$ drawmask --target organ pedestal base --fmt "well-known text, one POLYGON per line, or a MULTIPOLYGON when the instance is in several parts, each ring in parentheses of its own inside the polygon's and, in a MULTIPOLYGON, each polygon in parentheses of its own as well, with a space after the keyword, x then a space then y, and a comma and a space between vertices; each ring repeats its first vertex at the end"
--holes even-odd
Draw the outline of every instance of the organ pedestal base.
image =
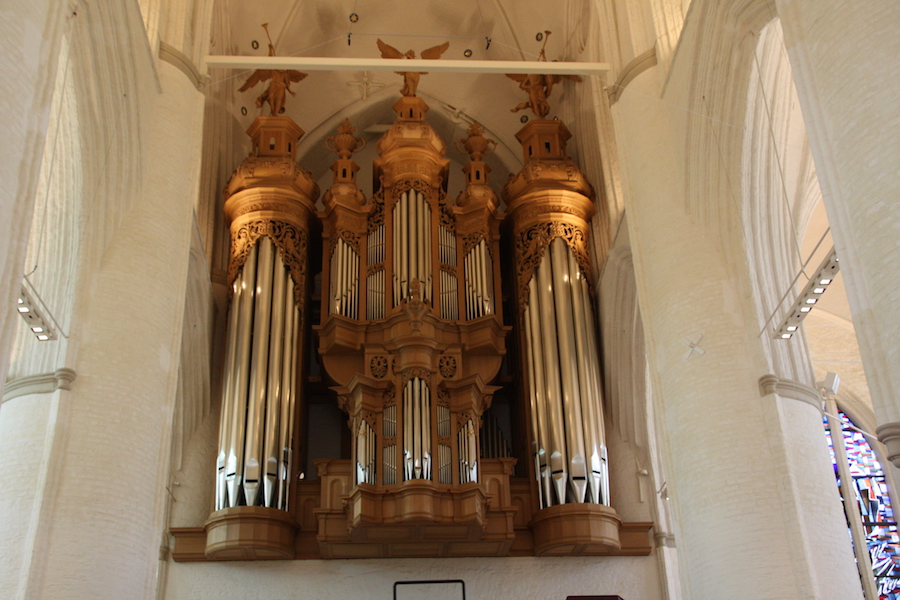
POLYGON ((220 510, 213 513, 203 526, 206 533, 206 547, 205 554, 208 559, 221 560, 248 560, 289 559, 294 558, 296 524, 293 515, 283 511, 271 508, 250 506, 240 506, 220 510))
POLYGON ((622 523, 615 510, 607 506, 596 504, 562 504, 548 507, 534 514, 531 525, 534 533, 534 553, 539 556, 586 555, 601 555, 618 554, 622 548, 619 533, 622 523))
POLYGON ((351 536, 349 508, 353 497, 351 462, 347 460, 319 461, 320 479, 300 482, 297 488, 295 521, 287 522, 264 523, 270 509, 243 507, 216 512, 204 527, 171 528, 174 538, 173 557, 176 562, 227 560, 410 557, 606 555, 625 556, 645 556, 652 553, 649 532, 654 524, 647 522, 621 523, 612 509, 599 505, 577 504, 554 506, 537 512, 529 479, 510 478, 513 459, 482 459, 481 483, 469 485, 481 488, 473 497, 483 496, 483 520, 480 529, 471 523, 419 521, 360 526, 351 536), (294 545, 289 549, 282 543, 275 542, 286 525, 294 545), (212 555, 207 549, 207 542, 216 539, 212 555), (480 535, 472 538, 473 530, 480 535))
POLYGON ((321 509, 317 509, 319 549, 323 558, 451 556, 502 556, 507 554, 515 536, 513 518, 517 508, 511 505, 509 476, 514 459, 483 460, 484 483, 472 483, 452 487, 425 480, 410 480, 394 486, 361 484, 351 489, 350 470, 340 461, 323 461, 317 464, 323 484, 322 489, 321 509), (350 489, 347 495, 334 494, 339 489, 350 489))

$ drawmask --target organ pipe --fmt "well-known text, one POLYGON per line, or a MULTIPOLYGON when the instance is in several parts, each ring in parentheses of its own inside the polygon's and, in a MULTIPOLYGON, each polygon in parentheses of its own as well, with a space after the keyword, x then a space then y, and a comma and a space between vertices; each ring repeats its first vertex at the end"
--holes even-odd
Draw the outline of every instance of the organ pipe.
POLYGON ((430 390, 426 381, 418 377, 413 377, 407 382, 403 392, 403 423, 404 433, 403 437, 405 470, 405 479, 431 479, 431 415, 430 390))
POLYGON ((218 474, 216 508, 256 505, 286 509, 296 382, 295 346, 298 338, 299 313, 294 303, 294 283, 284 264, 281 252, 268 237, 263 236, 253 247, 235 283, 226 344, 226 366, 219 454, 219 461, 224 467, 218 474))
POLYGON ((267 392, 265 398, 265 433, 263 451, 265 478, 263 482, 266 506, 272 506, 275 500, 276 485, 278 480, 279 454, 279 423, 281 405, 284 400, 282 396, 283 354, 284 327, 286 307, 285 302, 285 286, 287 275, 284 266, 276 264, 274 270, 271 325, 269 343, 269 356, 270 362, 268 371, 267 392))
POLYGON ((357 297, 359 282, 359 256, 352 246, 342 239, 338 239, 331 256, 329 291, 331 300, 329 309, 330 313, 356 319, 358 311, 358 301, 357 297))
POLYGON ((562 238, 557 237, 549 245, 529 285, 529 303, 525 310, 527 363, 533 372, 529 374, 529 383, 532 387, 532 431, 535 441, 534 454, 535 474, 540 484, 542 507, 571 502, 608 503, 608 478, 602 434, 603 430, 595 333, 587 286, 569 247, 562 238))
POLYGON ((401 301, 409 296, 411 282, 416 278, 419 282, 423 301, 430 302, 432 294, 431 235, 431 207, 424 193, 411 189, 401 193, 393 206, 394 244, 394 306, 398 305, 401 301))
POLYGON ((467 254, 465 258, 467 319, 476 319, 494 312, 493 287, 493 264, 485 240, 481 239, 467 254))

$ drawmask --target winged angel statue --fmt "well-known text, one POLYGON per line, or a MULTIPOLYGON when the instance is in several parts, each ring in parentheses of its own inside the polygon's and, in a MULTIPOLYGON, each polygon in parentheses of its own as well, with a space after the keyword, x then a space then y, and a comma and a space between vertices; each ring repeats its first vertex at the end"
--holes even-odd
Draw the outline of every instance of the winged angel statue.
MULTIPOLYGON (((417 87, 421 76, 428 74, 424 72, 411 72, 396 72, 404 77, 404 84, 401 90, 402 96, 416 96, 417 87)), ((378 39, 377 44, 383 58, 392 59, 415 59, 416 57, 414 50, 408 50, 405 54, 378 39)), ((449 41, 443 44, 427 49, 421 52, 421 59, 438 59, 449 47, 449 41)))
MULTIPOLYGON (((518 82, 520 88, 528 93, 529 100, 518 105, 510 111, 517 112, 524 109, 530 108, 539 119, 544 119, 550 111, 548 100, 552 90, 553 86, 567 79, 577 82, 582 82, 581 78, 576 75, 547 75, 530 73, 532 74, 507 74, 508 77, 518 82)), ((546 61, 545 47, 551 31, 545 31, 544 44, 540 52, 538 61, 546 61)))
MULTIPOLYGON (((256 99, 256 107, 261 108, 265 102, 269 104, 272 116, 283 114, 285 110, 286 91, 293 96, 297 96, 290 88, 291 82, 298 82, 306 78, 307 74, 294 70, 259 69, 255 71, 239 89, 241 93, 264 81, 269 81, 268 88, 256 99)), ((269 56, 275 56, 275 49, 269 36, 267 24, 262 24, 269 39, 269 56)))

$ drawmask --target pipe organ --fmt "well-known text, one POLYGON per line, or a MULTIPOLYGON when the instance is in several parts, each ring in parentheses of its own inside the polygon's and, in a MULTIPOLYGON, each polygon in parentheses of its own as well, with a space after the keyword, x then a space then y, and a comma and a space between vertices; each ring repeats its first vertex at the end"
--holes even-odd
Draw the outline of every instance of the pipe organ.
POLYGON ((532 474, 540 509, 533 520, 536 553, 566 553, 558 535, 560 530, 583 531, 595 546, 617 549, 620 520, 609 504, 609 481, 601 399, 601 385, 588 252, 589 222, 594 213, 592 188, 576 164, 566 156, 566 143, 571 134, 560 121, 533 120, 516 135, 523 147, 525 168, 503 188, 515 241, 517 322, 521 336, 520 361, 527 380, 532 446, 532 474))
POLYGON ((293 451, 300 391, 298 368, 300 363, 307 291, 307 250, 318 187, 309 174, 296 164, 296 144, 304 132, 286 117, 259 117, 248 132, 253 141, 253 151, 233 175, 226 188, 225 211, 231 234, 229 278, 233 290, 229 309, 216 479, 215 511, 205 525, 207 536, 206 556, 231 559, 252 553, 256 557, 292 557, 294 525, 290 514, 294 466, 293 451))
MULTIPOLYGON (((377 143, 373 172, 375 191, 367 201, 354 182, 358 167, 351 158, 360 142, 347 121, 327 143, 338 155, 333 186, 323 196, 323 244, 332 249, 323 256, 323 272, 329 279, 359 269, 356 282, 322 284, 332 292, 327 302, 340 306, 338 292, 352 289, 365 304, 356 317, 323 307, 321 324, 317 327, 320 357, 351 423, 353 464, 344 507, 318 512, 320 549, 326 557, 362 554, 390 555, 398 542, 422 545, 424 532, 441 543, 449 556, 478 542, 501 554, 510 545, 512 506, 500 501, 489 507, 480 454, 479 433, 482 414, 490 405, 495 387, 488 385, 500 369, 507 331, 494 299, 499 296, 499 235, 498 200, 486 181, 488 170, 482 159, 490 145, 479 126, 473 127, 463 149, 472 159, 466 169, 473 171, 465 191, 455 202, 447 197, 447 148, 423 118, 429 107, 418 97, 402 97, 394 107, 398 119, 377 143), (362 252, 351 266, 341 266, 340 240, 361 239, 362 252)), ((320 465, 319 478, 330 481, 335 464, 320 465)))
POLYGON ((324 144, 338 156, 332 165, 332 182, 316 212, 317 185, 295 162, 296 144, 303 132, 286 117, 259 117, 249 131, 254 150, 228 182, 225 210, 231 230, 230 303, 215 491, 215 511, 204 526, 207 558, 450 556, 525 554, 612 554, 621 552, 620 529, 626 528, 611 507, 588 238, 594 209, 590 184, 564 151, 570 134, 560 121, 533 120, 519 132, 525 167, 504 186, 507 214, 500 213, 484 158, 495 147, 476 123, 455 148, 468 156, 464 190, 455 200, 447 197, 448 162, 445 144, 424 119, 428 107, 420 97, 403 96, 394 106, 398 119, 377 142, 371 197, 358 188, 355 154, 366 146, 348 120, 324 144), (316 332, 318 358, 349 425, 350 450, 345 460, 317 460, 317 479, 297 483, 296 435, 303 410, 303 336, 309 328, 316 332), (509 445, 490 409, 510 329, 503 321, 500 252, 500 221, 510 222, 515 262, 507 287, 517 333, 519 428, 531 449, 521 480, 514 477, 509 445), (321 322, 307 325, 308 249, 315 219, 321 224, 321 322))

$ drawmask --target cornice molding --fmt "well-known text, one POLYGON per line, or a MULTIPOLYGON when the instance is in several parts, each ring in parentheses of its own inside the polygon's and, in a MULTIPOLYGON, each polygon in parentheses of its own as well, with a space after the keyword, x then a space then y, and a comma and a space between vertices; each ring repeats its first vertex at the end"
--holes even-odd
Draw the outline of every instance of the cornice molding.
POLYGON ((53 372, 23 377, 7 382, 4 387, 1 404, 18 397, 31 394, 44 394, 51 393, 59 389, 69 390, 76 377, 76 371, 66 368, 61 368, 53 372))
POLYGON ((776 394, 780 396, 797 400, 810 404, 820 412, 824 410, 822 398, 818 391, 811 387, 792 380, 784 379, 778 377, 772 374, 766 374, 758 380, 760 395, 763 397, 770 394, 776 394))

